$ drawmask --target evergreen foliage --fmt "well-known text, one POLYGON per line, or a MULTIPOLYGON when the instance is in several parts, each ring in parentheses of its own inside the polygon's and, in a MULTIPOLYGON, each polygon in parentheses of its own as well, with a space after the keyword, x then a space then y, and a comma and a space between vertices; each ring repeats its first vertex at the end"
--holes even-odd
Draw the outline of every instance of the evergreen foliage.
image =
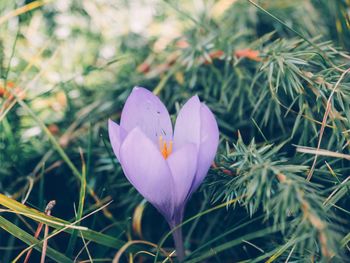
POLYGON ((35 249, 29 259, 39 263, 47 239, 46 257, 55 262, 110 262, 120 256, 120 262, 132 262, 132 258, 143 258, 145 262, 169 262, 177 260, 166 256, 174 250, 166 223, 154 208, 147 204, 126 179, 111 150, 107 132, 107 118, 118 121, 125 101, 134 86, 144 86, 160 96, 174 118, 183 103, 196 93, 215 114, 222 135, 216 159, 204 183, 187 204, 183 228, 187 253, 186 262, 348 262, 350 235, 349 179, 350 167, 350 18, 350 2, 346 0, 329 1, 325 0, 195 1, 107 1, 12 1, 0 1, 0 238, 0 262, 23 261, 30 245, 35 249), (50 227, 46 239, 43 231, 36 240, 34 235, 39 223, 50 227), (45 208, 51 199, 57 201, 49 216, 45 208))

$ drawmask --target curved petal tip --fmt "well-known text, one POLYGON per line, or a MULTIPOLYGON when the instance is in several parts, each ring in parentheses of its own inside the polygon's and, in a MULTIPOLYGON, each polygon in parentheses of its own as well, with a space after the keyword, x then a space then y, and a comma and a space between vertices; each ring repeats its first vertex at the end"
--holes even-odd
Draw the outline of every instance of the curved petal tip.
POLYGON ((179 113, 176 120, 174 132, 174 146, 175 150, 182 148, 185 144, 189 143, 193 143, 199 146, 200 140, 200 129, 201 125, 200 110, 201 104, 198 96, 196 95, 192 97, 184 104, 179 113))
POLYGON ((215 157, 217 150, 219 142, 219 131, 218 127, 217 122, 214 115, 211 111, 206 105, 202 103, 200 111, 201 119, 201 138, 198 159, 198 164, 196 176, 191 189, 191 192, 195 191, 199 186, 202 182, 207 174, 210 167, 215 157))
POLYGON ((119 150, 120 152, 120 147, 122 142, 121 127, 116 123, 110 119, 108 119, 108 131, 110 142, 112 146, 113 151, 119 161, 120 161, 119 150))
POLYGON ((169 114, 166 108, 159 98, 150 91, 144 88, 140 87, 135 87, 128 98, 125 104, 121 116, 120 126, 130 133, 135 127, 139 127, 146 136, 151 139, 154 143, 158 144, 159 136, 161 136, 167 140, 172 140, 172 126, 169 114))

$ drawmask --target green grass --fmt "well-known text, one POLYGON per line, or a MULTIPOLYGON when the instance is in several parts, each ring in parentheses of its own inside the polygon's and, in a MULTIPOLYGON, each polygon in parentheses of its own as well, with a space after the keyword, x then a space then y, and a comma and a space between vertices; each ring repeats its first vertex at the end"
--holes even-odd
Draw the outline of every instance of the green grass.
POLYGON ((348 0, 330 1, 323 0, 189 1, 160 0, 144 3, 140 1, 25 1, 5 1, 0 4, 0 262, 23 261, 26 251, 33 247, 32 262, 39 262, 44 241, 48 240, 47 261, 60 262, 111 262, 118 252, 122 254, 121 263, 143 258, 145 262, 171 262, 177 259, 165 256, 173 251, 171 233, 163 219, 151 205, 144 205, 142 198, 126 179, 111 149, 107 133, 107 118, 118 121, 125 101, 134 86, 144 86, 160 97, 169 110, 173 121, 182 104, 195 93, 211 108, 217 119, 221 135, 219 151, 204 183, 187 204, 183 228, 188 262, 345 262, 349 255, 349 159, 350 139, 349 16, 350 4, 348 0), (34 233, 40 223, 49 226, 48 238, 41 234, 36 240, 34 233), (43 211, 50 200, 57 201, 49 217, 43 211))

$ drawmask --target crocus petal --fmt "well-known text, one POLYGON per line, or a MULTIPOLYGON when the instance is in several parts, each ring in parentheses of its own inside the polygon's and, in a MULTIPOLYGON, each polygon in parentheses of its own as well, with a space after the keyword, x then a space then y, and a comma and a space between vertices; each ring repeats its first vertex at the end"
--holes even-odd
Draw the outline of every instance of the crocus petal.
POLYGON ((206 105, 202 103, 200 111, 201 125, 200 134, 201 132, 201 138, 199 150, 198 160, 197 167, 197 172, 193 184, 191 188, 191 192, 193 192, 197 189, 204 179, 214 159, 216 154, 219 141, 219 131, 217 123, 215 118, 213 114, 210 110, 206 105))
POLYGON ((108 122, 108 129, 109 137, 112 147, 114 153, 120 162, 120 154, 119 156, 120 147, 126 135, 126 133, 124 129, 122 128, 116 123, 109 119, 108 122))
POLYGON ((200 112, 201 104, 199 100, 198 96, 193 96, 184 104, 179 113, 176 120, 174 132, 174 149, 176 150, 182 148, 185 144, 189 143, 193 143, 199 146, 200 140, 200 129, 201 125, 200 112))
POLYGON ((197 148, 195 144, 189 143, 191 144, 187 144, 180 149, 170 155, 167 159, 168 164, 172 174, 174 182, 175 196, 175 209, 182 208, 186 199, 188 195, 192 184, 195 177, 197 165, 197 148))
POLYGON ((156 146, 139 128, 134 128, 127 136, 121 146, 120 151, 121 164, 125 174, 128 179, 143 197, 151 203, 169 220, 172 216, 174 204, 174 196, 173 192, 174 184, 171 174, 171 172, 165 160, 156 146))
POLYGON ((189 101, 185 103, 183 107, 180 111, 176 121, 174 132, 174 149, 177 150, 187 143, 195 143, 198 149, 197 170, 196 175, 190 190, 190 193, 194 192, 199 186, 205 177, 215 156, 217 150, 219 138, 219 130, 214 115, 206 105, 200 102, 198 96, 194 96, 189 101))
POLYGON ((158 144, 159 140, 159 136, 163 136, 166 141, 172 140, 172 126, 169 114, 166 108, 159 98, 149 91, 143 88, 135 87, 126 102, 121 115, 121 119, 120 126, 128 132, 132 131, 135 127, 139 127, 145 135, 149 137, 154 143, 158 144))

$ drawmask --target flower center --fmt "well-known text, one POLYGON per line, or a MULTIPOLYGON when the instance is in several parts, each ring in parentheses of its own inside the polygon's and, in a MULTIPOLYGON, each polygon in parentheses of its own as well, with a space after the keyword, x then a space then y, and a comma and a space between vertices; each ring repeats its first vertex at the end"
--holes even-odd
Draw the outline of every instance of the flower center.
POLYGON ((160 151, 164 158, 164 159, 168 159, 167 158, 172 152, 172 148, 173 142, 171 141, 169 141, 168 145, 167 143, 163 138, 161 135, 159 138, 159 143, 160 151))

